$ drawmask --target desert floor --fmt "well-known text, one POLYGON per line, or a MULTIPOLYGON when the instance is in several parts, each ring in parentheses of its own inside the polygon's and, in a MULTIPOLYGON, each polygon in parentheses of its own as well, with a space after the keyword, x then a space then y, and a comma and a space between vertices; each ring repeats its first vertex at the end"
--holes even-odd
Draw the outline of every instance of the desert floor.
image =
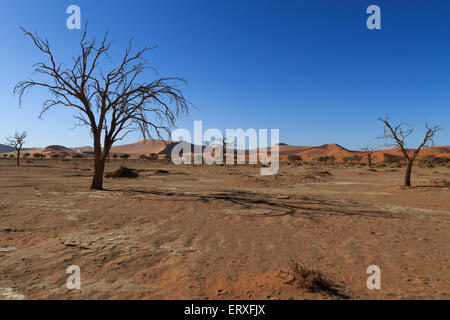
POLYGON ((277 176, 260 176, 257 166, 177 166, 168 163, 133 160, 114 160, 109 163, 106 172, 111 172, 122 164, 140 171, 139 179, 105 179, 105 191, 89 191, 93 160, 23 160, 23 167, 15 167, 15 159, 0 160, 0 249, 0 294, 0 298, 51 299, 337 299, 341 297, 322 293, 312 293, 288 283, 290 279, 288 264, 291 259, 321 271, 338 286, 339 292, 353 299, 450 299, 449 245, 450 241, 450 188, 436 184, 437 180, 450 179, 449 167, 414 168, 412 183, 419 187, 402 190, 403 168, 378 168, 372 172, 366 167, 336 166, 322 167, 311 165, 291 166, 283 163, 277 176), (368 266, 373 264, 381 267, 381 290, 369 290, 366 285, 368 266), (68 290, 66 268, 77 264, 81 269, 81 290, 68 290))

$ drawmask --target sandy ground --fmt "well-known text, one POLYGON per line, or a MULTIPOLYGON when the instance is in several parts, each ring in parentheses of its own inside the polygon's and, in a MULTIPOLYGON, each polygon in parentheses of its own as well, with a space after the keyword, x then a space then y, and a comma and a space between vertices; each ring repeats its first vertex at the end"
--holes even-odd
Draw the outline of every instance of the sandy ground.
POLYGON ((421 186, 402 190, 403 168, 376 168, 376 173, 364 167, 282 166, 278 176, 261 177, 257 166, 178 166, 164 163, 133 160, 110 161, 106 173, 116 169, 122 163, 141 171, 139 179, 105 179, 105 191, 90 191, 91 161, 33 160, 17 169, 14 159, 0 160, 0 299, 339 299, 324 293, 312 293, 289 284, 288 263, 292 259, 320 270, 338 285, 341 292, 353 299, 450 299, 449 245, 450 235, 450 188, 434 185, 433 180, 450 179, 450 169, 446 167, 425 169, 416 167, 413 173, 413 184, 421 186), (81 290, 68 291, 66 268, 77 264, 81 269, 81 290), (369 290, 366 285, 368 266, 373 264, 381 267, 381 290, 369 290), (332 175, 320 173, 326 170, 332 175))

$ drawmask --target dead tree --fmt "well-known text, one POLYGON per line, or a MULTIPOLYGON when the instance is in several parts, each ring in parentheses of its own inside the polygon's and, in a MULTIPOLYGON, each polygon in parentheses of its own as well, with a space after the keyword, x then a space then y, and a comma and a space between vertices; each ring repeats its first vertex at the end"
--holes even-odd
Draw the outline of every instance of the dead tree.
POLYGON ((32 87, 40 87, 48 90, 54 97, 44 102, 40 117, 51 108, 57 105, 72 109, 78 113, 73 117, 79 121, 78 125, 90 127, 93 140, 95 169, 91 189, 101 190, 103 186, 103 178, 105 162, 108 157, 111 147, 115 142, 121 140, 131 131, 138 130, 142 133, 144 140, 156 133, 158 138, 163 139, 162 134, 169 133, 179 115, 187 112, 190 105, 179 88, 174 83, 186 83, 184 79, 172 77, 163 77, 150 81, 144 80, 144 71, 150 68, 144 57, 145 53, 151 49, 146 47, 132 54, 132 41, 130 40, 122 59, 113 67, 109 54, 111 44, 106 33, 102 41, 88 40, 85 27, 80 43, 80 52, 68 67, 57 62, 47 39, 31 33, 22 28, 24 33, 47 58, 47 62, 41 62, 36 65, 36 72, 47 77, 47 81, 43 82, 28 80, 18 83, 13 91, 19 95, 19 103, 21 103, 24 93, 32 87), (102 65, 105 58, 109 64, 102 65))
POLYGON ((17 166, 20 166, 20 154, 24 143, 27 136, 27 134, 24 130, 24 132, 16 132, 14 136, 13 137, 9 137, 6 139, 6 143, 10 146, 14 148, 17 154, 17 166))
POLYGON ((383 139, 391 140, 392 142, 386 144, 389 146, 393 146, 398 147, 401 151, 406 161, 407 165, 405 174, 404 185, 406 187, 411 187, 411 174, 413 165, 416 158, 420 151, 424 147, 428 147, 434 144, 434 137, 436 133, 441 129, 439 125, 432 126, 425 122, 424 124, 426 129, 425 137, 420 145, 415 149, 411 152, 408 152, 406 145, 406 141, 407 137, 413 133, 414 129, 406 123, 402 121, 396 126, 392 126, 389 122, 387 115, 385 118, 378 118, 384 125, 384 135, 378 138, 383 139))
POLYGON ((362 147, 361 151, 365 152, 368 160, 368 165, 371 169, 372 166, 375 153, 379 150, 378 149, 370 146, 367 146, 363 148, 362 147))
POLYGON ((215 140, 206 143, 210 146, 214 148, 216 152, 220 152, 222 159, 222 163, 220 164, 226 165, 227 152, 229 151, 233 151, 234 155, 232 156, 236 157, 236 150, 237 146, 235 142, 236 141, 230 141, 226 138, 222 137, 218 138, 215 138, 215 140))

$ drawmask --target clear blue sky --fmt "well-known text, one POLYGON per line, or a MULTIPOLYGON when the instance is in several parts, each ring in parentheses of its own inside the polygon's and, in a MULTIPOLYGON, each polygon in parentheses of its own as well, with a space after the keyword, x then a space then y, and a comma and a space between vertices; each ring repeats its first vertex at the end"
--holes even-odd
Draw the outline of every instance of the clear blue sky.
MULTIPOLYGON (((191 112, 189 117, 178 121, 178 127, 191 129, 194 120, 202 120, 206 128, 279 128, 281 142, 299 145, 317 145, 336 142, 348 148, 356 149, 368 144, 382 144, 376 139, 383 131, 377 117, 389 114, 393 121, 406 120, 418 130, 411 140, 412 146, 418 142, 423 133, 422 120, 441 124, 446 130, 439 133, 436 143, 450 145, 450 0, 407 1, 353 0, 340 1, 330 0, 274 0, 136 1, 74 1, 34 1, 16 0, 2 3, 0 36, 2 40, 0 84, 0 142, 17 129, 29 131, 28 147, 58 144, 69 146, 92 145, 88 129, 73 127, 72 111, 61 107, 47 113, 43 120, 38 119, 41 104, 48 96, 47 92, 37 89, 30 92, 19 110, 17 97, 12 96, 13 87, 19 81, 33 76, 33 64, 44 58, 20 32, 19 25, 48 37, 59 61, 68 63, 77 50, 81 32, 67 29, 65 23, 68 16, 65 11, 69 4, 81 6, 83 23, 88 20, 90 34, 99 37, 108 29, 113 41, 113 59, 117 57, 132 36, 137 47, 158 45, 147 57, 162 75, 183 77, 190 82, 184 93, 198 109, 191 112), (366 9, 371 3, 381 6, 382 30, 366 29, 366 9)), ((140 136, 135 133, 123 142, 135 142, 140 136)))

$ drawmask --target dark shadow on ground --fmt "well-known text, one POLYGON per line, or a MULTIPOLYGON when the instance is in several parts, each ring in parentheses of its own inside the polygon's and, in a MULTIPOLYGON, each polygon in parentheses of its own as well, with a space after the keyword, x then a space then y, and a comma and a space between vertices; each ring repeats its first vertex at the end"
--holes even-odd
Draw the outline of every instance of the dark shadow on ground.
POLYGON ((143 194, 164 197, 171 197, 170 201, 185 201, 200 200, 205 202, 212 201, 224 201, 239 205, 244 209, 249 209, 248 214, 242 214, 242 216, 267 217, 279 217, 284 216, 303 217, 308 216, 312 218, 318 214, 325 214, 351 216, 378 217, 395 219, 406 218, 405 214, 395 214, 378 210, 362 210, 355 208, 355 210, 347 209, 350 207, 367 207, 367 205, 349 201, 345 204, 319 199, 314 199, 306 197, 297 197, 291 196, 286 200, 274 198, 278 195, 271 195, 246 192, 239 192, 233 191, 229 192, 193 193, 174 192, 154 190, 140 190, 126 189, 124 190, 104 190, 112 192, 122 192, 132 194, 143 194), (269 209, 267 213, 251 213, 255 209, 269 209))

